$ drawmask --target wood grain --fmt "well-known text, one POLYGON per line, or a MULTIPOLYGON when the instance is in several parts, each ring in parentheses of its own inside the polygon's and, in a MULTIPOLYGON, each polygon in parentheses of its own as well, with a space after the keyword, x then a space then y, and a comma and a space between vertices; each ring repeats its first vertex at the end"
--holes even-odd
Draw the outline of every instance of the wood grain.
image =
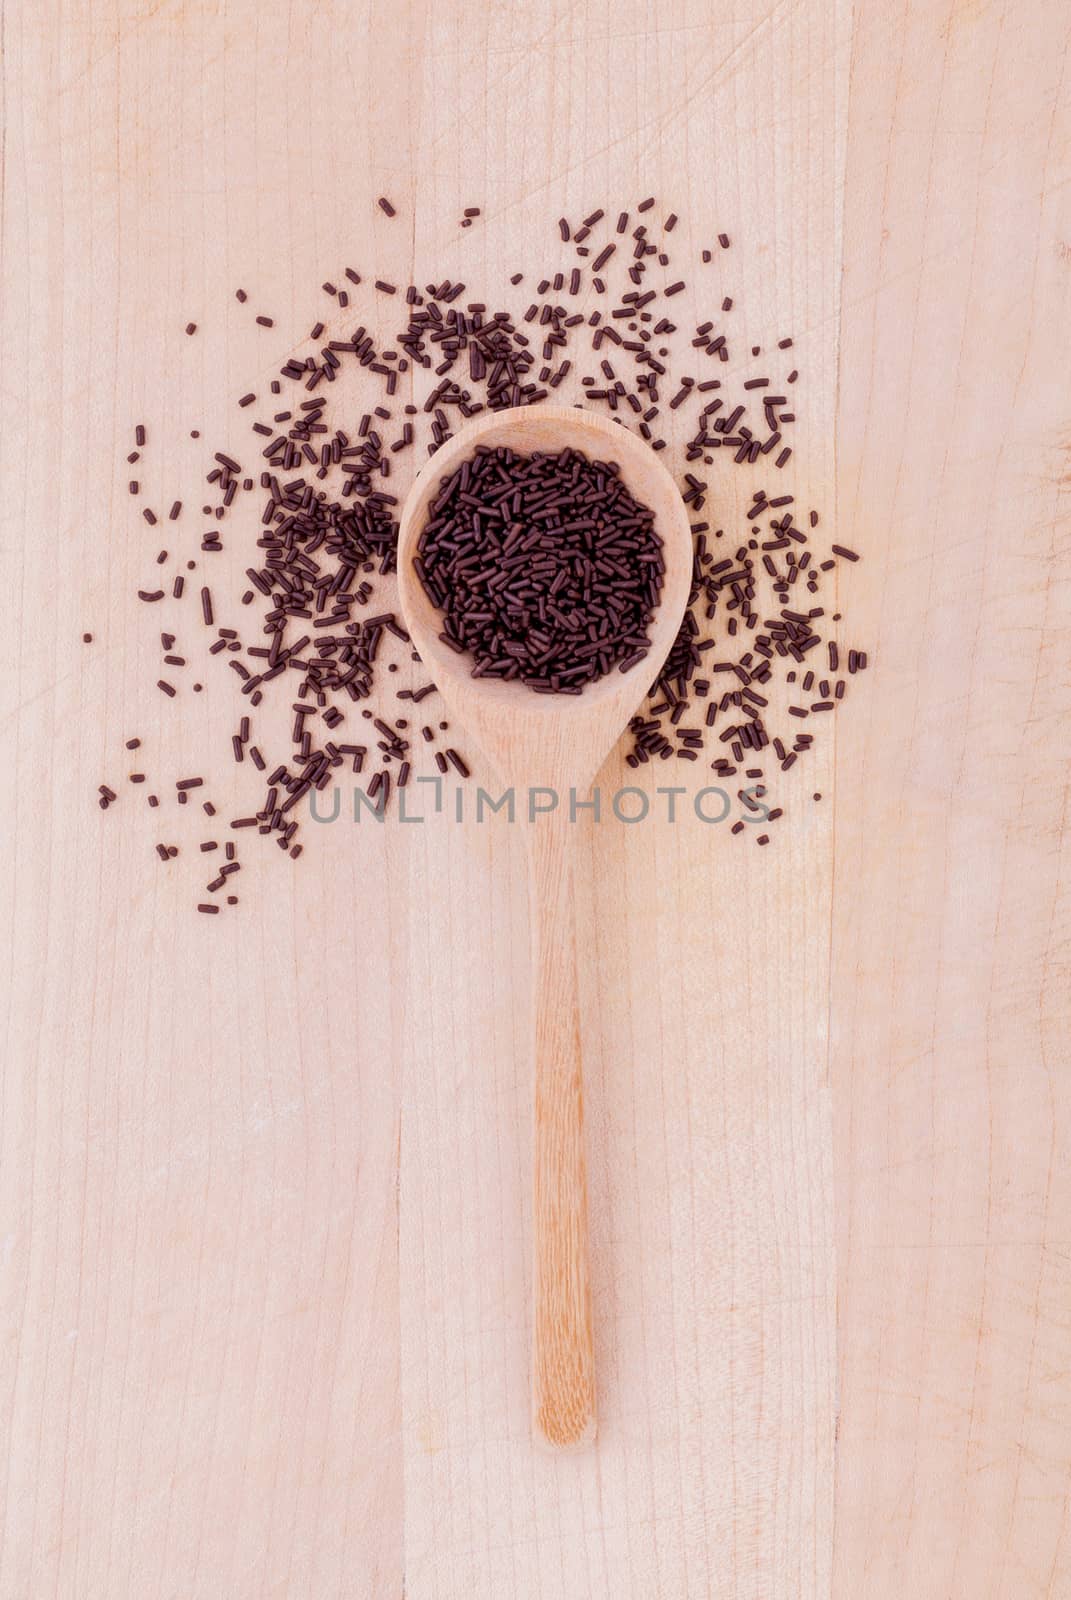
MULTIPOLYGON (((795 1597, 829 1592, 835 1372, 831 1121, 826 1077, 830 820, 813 806, 778 851, 736 851, 738 841, 687 816, 632 826, 614 823, 609 797, 632 776, 617 757, 600 774, 607 819, 580 829, 576 863, 578 945, 592 953, 580 972, 600 1440, 595 1455, 548 1463, 526 1445, 530 1211, 524 839, 521 830, 442 818, 412 832, 410 978, 417 1001, 406 1014, 400 1196, 407 1590, 420 1597, 621 1595, 795 1597)), ((449 8, 428 21, 419 147, 436 153, 414 196, 418 254, 440 246, 440 217, 473 202, 472 173, 494 174, 486 227, 462 246, 469 282, 501 281, 528 263, 559 264, 547 220, 655 192, 677 211, 680 260, 726 230, 734 248, 682 303, 679 325, 729 292, 741 313, 740 342, 765 346, 790 331, 806 381, 793 485, 808 505, 832 506, 836 313, 836 84, 847 42, 839 12, 774 6, 712 14, 706 7, 569 7, 469 11, 464 35, 449 8), (478 86, 456 98, 457 54, 481 63, 478 86), (762 116, 772 90, 785 115, 762 116)), ((718 519, 739 527, 749 484, 718 475, 718 519)), ((805 781, 828 791, 828 747, 805 781)))
POLYGON ((854 1600, 903 1593, 980 1598, 1071 1595, 1071 1389, 1068 1356, 1071 1089, 1068 1082, 1068 734, 1071 709, 1066 335, 1071 228, 1067 183, 1071 128, 1066 71, 1071 19, 1061 5, 1030 8, 962 6, 859 12, 852 73, 838 437, 840 522, 848 541, 872 550, 877 570, 846 583, 845 608, 864 619, 880 663, 870 717, 839 723, 832 1003, 837 1152, 841 1394, 836 1589, 854 1600))
MULTIPOLYGON (((8 786, 3 849, 0 1167, 0 1600, 334 1600, 721 1600, 1011 1600, 1071 1594, 1071 1381, 1068 1376, 1067 607, 1068 13, 1058 2, 769 0, 533 0, 356 0, 277 9, 240 0, 8 0, 3 15, 0 513, 10 616, 0 647, 8 786), (253 774, 227 764, 237 698, 202 659, 200 633, 174 613, 206 693, 171 704, 156 692, 159 621, 133 598, 156 549, 125 490, 133 424, 146 421, 145 499, 197 498, 206 441, 245 441, 237 396, 263 384, 324 303, 318 285, 351 261, 402 281, 450 273, 490 296, 515 271, 557 267, 556 219, 652 194, 680 213, 674 257, 690 263, 721 228, 734 242, 678 300, 680 325, 731 293, 741 346, 795 337, 799 424, 786 486, 865 553, 837 600, 875 666, 785 799, 776 849, 746 848, 654 790, 680 778, 643 774, 653 813, 642 825, 615 822, 608 798, 629 774, 617 754, 599 776, 605 813, 578 828, 575 869, 600 1408, 598 1449, 557 1461, 531 1448, 528 1406, 531 1202, 526 865, 523 828, 432 809, 419 827, 322 826, 295 869, 248 851, 236 916, 197 919, 194 821, 166 812, 183 854, 164 869, 145 805, 99 814, 95 785, 123 772, 127 737, 157 785, 205 768, 222 811, 254 800, 253 774)), ((717 472, 717 517, 739 527, 752 480, 717 472)), ((211 581, 236 593, 246 564, 237 525, 211 581)))

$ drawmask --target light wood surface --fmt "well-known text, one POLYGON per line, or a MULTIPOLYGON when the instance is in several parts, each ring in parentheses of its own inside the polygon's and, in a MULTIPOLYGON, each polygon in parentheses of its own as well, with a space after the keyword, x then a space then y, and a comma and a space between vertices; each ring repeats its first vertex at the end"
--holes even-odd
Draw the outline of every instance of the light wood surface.
MULTIPOLYGON (((7 0, 3 17, 2 424, 6 788, 0 1156, 0 1597, 5 1600, 413 1599, 1025 1600, 1071 1595, 1071 1289, 1067 961, 1069 115, 1064 4, 666 0, 259 5, 247 0, 7 0), (250 855, 234 916, 197 918, 194 832, 164 870, 147 807, 100 814, 94 800, 135 733, 160 784, 210 761, 221 806, 253 800, 252 773, 226 765, 238 698, 214 671, 181 715, 156 692, 157 622, 133 597, 145 576, 145 530, 125 489, 134 423, 147 423, 146 498, 196 491, 207 441, 246 438, 235 400, 268 378, 347 261, 405 281, 439 270, 491 291, 521 267, 557 265, 555 219, 647 194, 676 209, 682 262, 724 228, 734 245, 681 300, 681 320, 728 292, 746 345, 792 334, 801 375, 791 489, 865 557, 839 580, 838 604, 873 665, 785 800, 775 847, 760 852, 692 819, 579 828, 574 875, 589 1161, 600 1438, 593 1452, 556 1459, 531 1447, 527 1383, 531 1239, 526 861, 522 830, 432 814, 421 827, 323 826, 295 864, 250 855)), ((718 517, 740 524, 750 480, 717 471, 718 517)), ((626 778, 619 754, 599 778, 608 793, 626 778)), ((218 572, 246 566, 236 535, 218 572)))

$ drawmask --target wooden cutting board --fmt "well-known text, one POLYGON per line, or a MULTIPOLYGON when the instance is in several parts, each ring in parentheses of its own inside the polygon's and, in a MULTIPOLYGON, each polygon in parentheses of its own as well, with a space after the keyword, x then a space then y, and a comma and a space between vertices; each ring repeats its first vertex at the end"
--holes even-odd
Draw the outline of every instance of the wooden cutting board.
MULTIPOLYGON (((237 0, 93 0, 82 6, 12 0, 3 24, 2 429, 6 793, 0 1239, 4 1362, 0 1363, 0 1600, 263 1600, 272 1595, 327 1600, 694 1600, 1015 1600, 1071 1594, 1067 958, 1069 116, 1066 6, 744 0, 318 3, 281 8, 237 0), (148 536, 125 489, 134 423, 151 430, 142 473, 150 503, 197 490, 205 441, 243 437, 235 400, 276 370, 288 332, 316 321, 323 281, 351 262, 404 283, 434 270, 490 287, 554 254, 556 217, 635 203, 647 192, 680 214, 674 249, 688 263, 722 229, 734 245, 679 297, 681 327, 719 292, 733 295, 742 344, 793 336, 801 375, 791 489, 864 558, 840 576, 836 601, 873 666, 779 798, 788 813, 763 852, 695 821, 584 826, 578 873, 600 1413, 598 1450, 563 1461, 534 1454, 528 1430, 529 1065, 524 840, 509 825, 323 826, 294 866, 250 855, 235 916, 197 918, 195 864, 156 862, 153 813, 132 805, 102 818, 94 798, 136 732, 146 766, 172 777, 210 761, 224 805, 253 801, 252 773, 225 767, 238 699, 217 673, 179 711, 157 693, 157 618, 138 605, 148 536)), ((726 469, 713 480, 720 519, 739 521, 751 482, 726 469)), ((662 783, 613 759, 601 783, 662 783)), ((230 536, 212 571, 242 571, 241 539, 230 536)))

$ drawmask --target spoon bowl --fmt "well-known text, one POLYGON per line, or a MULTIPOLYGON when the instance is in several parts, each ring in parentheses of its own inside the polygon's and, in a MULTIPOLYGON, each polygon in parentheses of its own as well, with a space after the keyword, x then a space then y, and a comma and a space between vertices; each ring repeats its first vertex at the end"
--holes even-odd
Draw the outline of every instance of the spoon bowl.
POLYGON ((587 1192, 571 847, 576 801, 586 797, 594 777, 659 672, 678 634, 692 581, 693 549, 687 511, 677 486, 648 444, 623 426, 578 408, 538 405, 483 414, 439 450, 420 472, 403 507, 397 551, 401 607, 409 633, 449 712, 523 808, 530 863, 535 1042, 533 1345, 533 1427, 535 1440, 557 1449, 576 1449, 591 1443, 595 1435, 595 1379, 587 1231, 587 1192), (442 616, 426 594, 414 567, 417 545, 440 485, 478 447, 507 446, 522 455, 573 448, 594 460, 614 460, 632 497, 652 511, 665 565, 661 597, 648 628, 649 649, 627 672, 613 669, 575 694, 538 694, 519 681, 472 676, 472 657, 457 652, 441 640, 442 616), (533 810, 537 789, 549 803, 533 810))
POLYGON ((679 631, 691 583, 693 550, 687 511, 674 480, 645 441, 621 425, 576 407, 538 405, 484 413, 435 453, 416 478, 403 507, 398 544, 398 574, 402 611, 414 644, 452 714, 507 786, 545 785, 565 794, 570 787, 585 791, 659 671, 679 631), (636 500, 654 513, 655 530, 662 539, 665 569, 661 599, 648 630, 649 649, 626 673, 615 669, 585 687, 580 695, 535 693, 520 681, 471 676, 472 658, 451 649, 440 637, 442 617, 424 590, 413 566, 418 541, 443 478, 449 476, 479 447, 507 446, 522 454, 553 453, 570 446, 590 458, 617 461, 622 479, 636 500))

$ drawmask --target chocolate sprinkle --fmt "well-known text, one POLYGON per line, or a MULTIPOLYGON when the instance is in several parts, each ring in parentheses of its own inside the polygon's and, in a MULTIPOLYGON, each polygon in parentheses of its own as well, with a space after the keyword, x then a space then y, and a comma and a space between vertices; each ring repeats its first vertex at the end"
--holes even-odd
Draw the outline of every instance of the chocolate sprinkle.
POLYGON ((623 671, 640 661, 648 649, 647 629, 661 593, 665 564, 652 513, 632 497, 613 462, 592 461, 575 450, 526 456, 504 448, 480 449, 442 482, 417 545, 416 570, 426 593, 443 615, 442 639, 453 649, 473 656, 472 676, 517 679, 536 691, 574 693, 615 666, 623 671))

